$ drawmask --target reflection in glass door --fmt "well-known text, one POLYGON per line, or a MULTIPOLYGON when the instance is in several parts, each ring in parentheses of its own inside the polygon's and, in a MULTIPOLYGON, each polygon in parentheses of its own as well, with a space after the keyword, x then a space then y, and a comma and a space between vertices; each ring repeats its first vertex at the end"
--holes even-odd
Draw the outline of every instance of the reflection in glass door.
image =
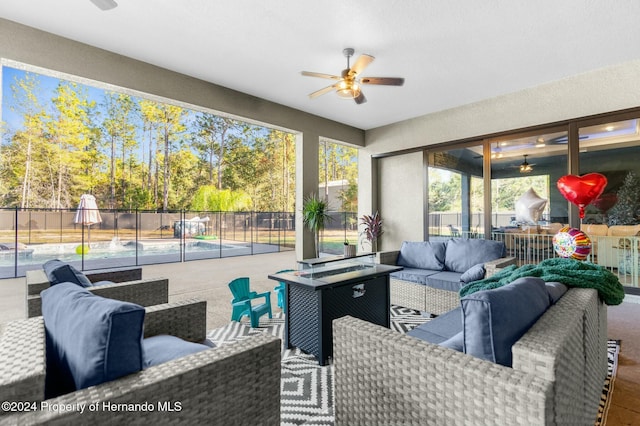
POLYGON ((579 152, 580 176, 589 173, 599 173, 607 177, 607 186, 599 198, 586 206, 584 218, 581 225, 582 230, 587 233, 592 241, 592 251, 590 259, 616 274, 624 285, 638 288, 640 272, 640 162, 640 120, 636 118, 585 126, 579 129, 579 152))
POLYGON ((562 176, 567 174, 568 139, 566 130, 541 134, 535 133, 515 136, 490 141, 491 153, 491 220, 493 231, 493 238, 505 241, 509 255, 517 258, 519 264, 536 263, 546 258, 553 257, 552 238, 563 226, 569 222, 567 202, 557 189, 556 182, 562 176))
POLYGON ((457 237, 484 238, 483 175, 483 163, 482 146, 476 146, 442 151, 430 152, 428 156, 428 193, 429 237, 457 237))

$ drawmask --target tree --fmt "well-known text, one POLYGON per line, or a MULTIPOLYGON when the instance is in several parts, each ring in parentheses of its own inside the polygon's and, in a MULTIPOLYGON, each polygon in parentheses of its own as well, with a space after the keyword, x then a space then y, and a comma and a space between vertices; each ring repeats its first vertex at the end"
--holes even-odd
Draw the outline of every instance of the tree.
POLYGON ((608 220, 609 226, 618 225, 633 225, 638 223, 638 218, 640 214, 640 178, 637 177, 634 172, 629 172, 626 176, 620 189, 617 193, 617 202, 609 211, 609 216, 608 220))
POLYGON ((136 110, 137 103, 128 95, 120 93, 108 92, 104 96, 104 101, 103 105, 107 115, 103 122, 104 134, 107 136, 110 149, 109 159, 110 157, 109 206, 111 208, 123 207, 126 203, 127 195, 127 186, 132 184, 132 182, 128 182, 126 174, 125 167, 133 163, 128 157, 137 145, 136 134, 136 127, 132 116, 136 110), (117 151, 120 151, 120 162, 121 170, 120 177, 122 197, 120 204, 116 200, 116 167, 117 151))
POLYGON ((204 185, 197 190, 190 204, 191 209, 197 211, 246 211, 251 209, 252 205, 251 197, 243 191, 219 190, 214 186, 210 185, 204 185))
POLYGON ((53 154, 50 159, 52 183, 51 202, 51 207, 58 208, 68 208, 75 203, 75 198, 70 195, 90 190, 91 173, 85 173, 90 167, 90 156, 85 148, 90 144, 93 131, 88 110, 95 107, 95 101, 88 101, 86 90, 74 83, 61 80, 55 91, 55 95, 52 101, 55 110, 51 121, 47 122, 47 130, 53 154))

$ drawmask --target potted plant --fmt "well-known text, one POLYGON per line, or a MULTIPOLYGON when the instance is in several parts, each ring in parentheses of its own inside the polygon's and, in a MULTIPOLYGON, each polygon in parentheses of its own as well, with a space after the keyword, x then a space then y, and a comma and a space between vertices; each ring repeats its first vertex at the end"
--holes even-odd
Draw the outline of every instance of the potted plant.
POLYGON ((328 213, 329 209, 328 202, 320 198, 315 194, 310 194, 304 201, 302 211, 304 224, 308 229, 314 233, 314 240, 316 257, 319 257, 320 241, 320 234, 324 229, 326 224, 332 220, 328 213))
POLYGON ((360 224, 365 226, 361 234, 365 237, 364 238, 371 244, 371 251, 374 252, 377 250, 377 241, 379 237, 384 233, 382 226, 383 222, 378 212, 373 215, 362 215, 360 224))
POLYGON ((356 254, 356 245, 354 244, 350 244, 348 240, 345 240, 344 245, 344 250, 343 254, 345 258, 350 257, 354 257, 356 254))

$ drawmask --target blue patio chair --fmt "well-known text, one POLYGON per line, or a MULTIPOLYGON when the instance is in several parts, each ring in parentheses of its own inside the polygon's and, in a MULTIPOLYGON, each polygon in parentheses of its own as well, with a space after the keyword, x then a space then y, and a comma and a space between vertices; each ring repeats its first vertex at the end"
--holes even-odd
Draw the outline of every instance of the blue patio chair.
MULTIPOLYGON (((282 309, 282 313, 286 313, 285 293, 286 287, 286 283, 281 281, 280 281, 278 285, 273 289, 276 293, 277 297, 277 306, 282 309)), ((292 272, 292 269, 287 269, 276 272, 276 274, 288 272, 292 272)))
POLYGON ((259 318, 263 315, 268 314, 269 318, 272 318, 272 313, 270 299, 270 292, 258 293, 254 291, 250 291, 250 281, 248 277, 243 277, 232 280, 228 285, 234 298, 232 300, 232 314, 231 321, 239 321, 245 315, 250 318, 251 327, 256 328, 259 324, 259 318), (258 304, 252 304, 252 300, 265 297, 265 302, 258 304))

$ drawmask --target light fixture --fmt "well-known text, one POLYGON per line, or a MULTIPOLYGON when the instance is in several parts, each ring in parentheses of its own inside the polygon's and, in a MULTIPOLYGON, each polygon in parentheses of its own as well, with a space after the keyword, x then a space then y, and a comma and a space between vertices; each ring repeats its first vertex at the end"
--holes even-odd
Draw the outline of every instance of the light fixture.
POLYGON ((92 3, 99 8, 104 11, 112 9, 118 6, 118 4, 113 0, 91 0, 92 3))
POLYGON ((337 93, 339 97, 346 99, 352 99, 357 98, 361 93, 360 85, 352 80, 346 79, 339 83, 336 93, 337 93))
POLYGON ((523 163, 520 166, 520 173, 528 173, 532 171, 533 170, 531 165, 526 161, 526 159, 528 155, 525 154, 523 163))

